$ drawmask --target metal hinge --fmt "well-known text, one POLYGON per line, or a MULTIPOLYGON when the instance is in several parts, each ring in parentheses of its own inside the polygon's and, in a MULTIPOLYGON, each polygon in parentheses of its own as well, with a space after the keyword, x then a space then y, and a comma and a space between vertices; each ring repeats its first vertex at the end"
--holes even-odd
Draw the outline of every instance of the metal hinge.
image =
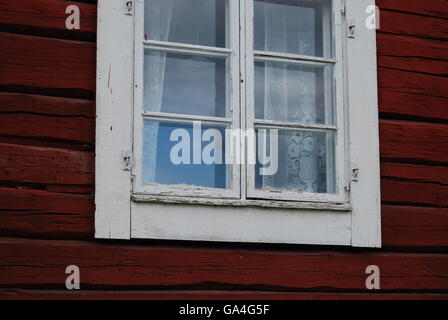
POLYGON ((133 1, 127 1, 126 4, 125 13, 123 14, 131 16, 133 15, 133 1))
POLYGON ((358 168, 353 168, 355 169, 352 169, 351 181, 358 182, 359 170, 358 168))
POLYGON ((347 193, 350 192, 351 188, 351 184, 349 182, 344 188, 347 193))
POLYGON ((347 35, 349 39, 350 38, 354 39, 355 37, 355 22, 354 20, 350 20, 348 23, 347 35))
POLYGON ((128 150, 123 150, 122 153, 122 170, 125 171, 130 171, 131 169, 132 163, 131 152, 128 150))

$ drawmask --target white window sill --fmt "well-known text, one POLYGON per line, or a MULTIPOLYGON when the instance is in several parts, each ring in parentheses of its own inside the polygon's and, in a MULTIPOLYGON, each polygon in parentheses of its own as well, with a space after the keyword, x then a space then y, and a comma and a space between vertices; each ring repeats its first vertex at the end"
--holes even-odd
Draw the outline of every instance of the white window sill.
POLYGON ((319 210, 338 211, 342 213, 349 213, 352 209, 350 204, 325 203, 311 202, 283 201, 275 200, 260 200, 248 199, 244 200, 236 199, 198 198, 200 197, 184 197, 162 196, 143 194, 133 194, 131 200, 135 202, 170 204, 181 204, 206 205, 236 207, 249 207, 272 208, 296 209, 319 210))

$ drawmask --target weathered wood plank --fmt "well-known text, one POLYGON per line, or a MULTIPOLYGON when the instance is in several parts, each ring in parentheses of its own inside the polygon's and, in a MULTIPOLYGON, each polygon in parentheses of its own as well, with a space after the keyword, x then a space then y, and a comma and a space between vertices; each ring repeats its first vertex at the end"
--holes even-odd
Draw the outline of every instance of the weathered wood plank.
POLYGON ((442 97, 435 97, 418 94, 408 93, 404 93, 397 91, 386 89, 379 89, 379 101, 380 117, 386 117, 405 118, 422 120, 430 122, 432 121, 439 122, 447 122, 448 120, 448 98, 442 97))
POLYGON ((382 205, 382 235, 383 247, 407 247, 412 248, 433 247, 448 248, 448 208, 431 208, 419 207, 382 205))
POLYGON ((379 90, 386 90, 404 93, 414 94, 418 94, 426 96, 432 96, 446 98, 448 97, 448 93, 445 89, 448 85, 448 77, 442 77, 425 74, 388 69, 380 66, 378 70, 379 76, 379 90))
POLYGON ((448 255, 438 254, 423 254, 323 252, 286 252, 198 249, 191 248, 185 249, 139 245, 102 244, 90 242, 35 240, 0 238, 0 285, 25 288, 31 286, 50 286, 64 288, 66 275, 65 270, 66 266, 72 264, 79 266, 81 271, 82 285, 93 288, 97 286, 141 286, 192 286, 210 289, 218 288, 224 285, 232 285, 235 290, 242 288, 266 288, 313 289, 365 290, 366 270, 367 265, 378 265, 381 271, 381 290, 448 290, 448 280, 445 273, 448 268, 448 255))
POLYGON ((54 140, 89 144, 93 144, 95 135, 94 120, 81 117, 72 117, 64 118, 56 116, 39 115, 26 113, 0 113, 0 135, 19 137, 30 137, 42 140, 54 140))
POLYGON ((93 291, 82 290, 78 291, 56 290, 32 290, 10 289, 0 289, 0 299, 5 300, 101 300, 207 300, 448 300, 448 294, 426 294, 422 293, 414 294, 381 293, 310 293, 290 292, 256 291, 215 291, 209 290, 197 291, 189 290, 181 291, 177 290, 169 291, 93 291))
POLYGON ((0 40, 2 47, 0 54, 0 90, 9 91, 19 91, 29 93, 39 93, 50 95, 93 99, 95 88, 95 73, 96 49, 94 43, 44 38, 16 34, 0 33, 0 40))
POLYGON ((381 165, 381 198, 384 203, 408 204, 417 205, 423 205, 439 207, 448 207, 448 167, 434 166, 425 166, 391 163, 383 163, 381 165))
POLYGON ((399 163, 381 162, 381 175, 383 179, 388 179, 400 181, 409 181, 422 184, 422 186, 430 186, 430 184, 438 184, 444 186, 448 186, 448 167, 436 166, 429 166, 399 163))
POLYGON ((426 73, 443 76, 448 76, 448 44, 445 42, 428 39, 416 38, 414 37, 377 33, 378 66, 382 67, 396 69, 407 71, 426 73))
POLYGON ((89 239, 93 238, 94 220, 94 202, 92 196, 88 195, 62 194, 36 190, 5 188, 0 188, 0 234, 4 236, 13 236, 50 238, 71 239, 89 239))
POLYGON ((429 38, 443 40, 448 40, 447 23, 447 19, 435 17, 411 14, 396 11, 380 10, 380 32, 415 36, 416 37, 429 38))
POLYGON ((385 10, 392 10, 410 13, 422 15, 425 15, 442 18, 448 18, 448 7, 445 0, 428 0, 424 1, 420 0, 409 0, 405 1, 401 0, 376 0, 376 5, 385 10))
POLYGON ((439 186, 435 184, 425 186, 423 183, 396 181, 387 179, 383 179, 381 183, 382 201, 391 204, 422 205, 448 207, 447 186, 439 186))
POLYGON ((94 174, 93 170, 94 157, 93 153, 89 152, 76 151, 53 148, 26 146, 0 143, 0 181, 28 183, 48 185, 94 185, 94 174))
POLYGON ((422 162, 448 164, 448 125, 444 124, 438 124, 424 123, 405 121, 400 121, 380 120, 380 140, 381 156, 383 161, 390 160, 395 160, 391 162, 422 162))
POLYGON ((92 3, 88 3, 76 1, 67 2, 55 0, 28 0, 16 1, 0 0, 0 25, 3 31, 43 36, 61 37, 67 39, 74 39, 95 41, 96 37, 96 5, 92 3), (66 27, 66 20, 69 15, 65 13, 68 5, 77 5, 80 10, 80 30, 68 30, 66 27))
POLYGON ((63 117, 82 117, 94 119, 95 117, 95 102, 92 100, 55 97, 48 96, 14 93, 0 92, 0 113, 25 113, 42 114, 63 117))

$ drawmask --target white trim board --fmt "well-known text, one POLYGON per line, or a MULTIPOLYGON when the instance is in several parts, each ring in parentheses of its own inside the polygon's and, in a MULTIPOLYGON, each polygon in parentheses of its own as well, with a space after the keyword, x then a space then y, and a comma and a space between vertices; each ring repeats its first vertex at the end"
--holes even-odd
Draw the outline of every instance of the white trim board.
MULTIPOLYGON (((345 16, 335 10, 334 15, 342 15, 336 19, 335 34, 341 37, 341 54, 337 53, 334 59, 324 59, 318 62, 334 63, 339 72, 345 74, 334 85, 342 87, 343 95, 337 95, 337 104, 343 104, 344 116, 338 116, 336 125, 344 128, 345 149, 343 165, 343 185, 349 189, 349 200, 344 201, 341 193, 338 203, 317 203, 310 205, 302 205, 298 202, 280 201, 277 207, 274 200, 261 200, 247 199, 246 188, 240 189, 240 198, 227 200, 207 198, 206 202, 192 196, 180 197, 173 193, 164 196, 163 201, 158 202, 155 194, 132 194, 133 146, 134 90, 141 79, 134 74, 134 19, 140 15, 126 15, 126 0, 98 0, 97 104, 96 161, 96 193, 95 238, 116 239, 127 239, 131 238, 276 243, 334 245, 369 247, 381 247, 381 239, 379 151, 376 46, 376 31, 365 28, 366 8, 375 4, 375 0, 336 0, 339 9, 345 6, 345 16), (347 37, 347 20, 356 27, 354 37, 347 37), (124 162, 122 157, 130 155, 129 163, 124 162)), ((235 88, 241 89, 235 100, 239 102, 243 111, 248 97, 245 87, 250 78, 246 76, 246 69, 241 69, 241 79, 233 79, 235 88)), ((243 33, 239 39, 238 49, 245 52, 251 44, 243 33)), ((215 49, 172 45, 174 50, 192 50, 217 51, 215 49)), ((232 122, 246 124, 248 114, 242 111, 232 122)), ((243 167, 239 176, 242 185, 246 184, 246 171, 243 167)), ((245 13, 247 0, 239 1, 240 12, 245 13)), ((251 17, 240 13, 239 18, 243 25, 251 17)), ((248 66, 241 54, 238 65, 248 66)), ((149 46, 171 46, 163 43, 148 43, 149 46)), ((134 5, 139 6, 144 0, 133 0, 134 5)), ((286 58, 309 59, 313 57, 293 57, 286 58)), ((227 48, 218 54, 229 54, 227 48)), ((209 196, 205 191, 202 196, 209 196)))

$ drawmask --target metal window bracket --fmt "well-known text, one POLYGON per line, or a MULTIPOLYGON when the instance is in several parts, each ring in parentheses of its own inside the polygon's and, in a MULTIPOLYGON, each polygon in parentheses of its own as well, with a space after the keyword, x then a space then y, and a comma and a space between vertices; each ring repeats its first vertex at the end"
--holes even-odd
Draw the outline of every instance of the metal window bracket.
POLYGON ((133 1, 127 1, 126 4, 125 13, 123 14, 131 16, 133 15, 133 1))
POLYGON ((348 20, 348 25, 347 34, 348 38, 354 39, 355 37, 355 22, 354 20, 350 20, 349 22, 348 20))
POLYGON ((358 168, 354 168, 353 170, 352 168, 352 175, 351 180, 355 182, 359 181, 358 180, 359 173, 359 169, 358 168))
POLYGON ((123 150, 122 153, 122 170, 125 171, 130 171, 131 169, 132 162, 131 159, 131 152, 128 150, 123 150))

